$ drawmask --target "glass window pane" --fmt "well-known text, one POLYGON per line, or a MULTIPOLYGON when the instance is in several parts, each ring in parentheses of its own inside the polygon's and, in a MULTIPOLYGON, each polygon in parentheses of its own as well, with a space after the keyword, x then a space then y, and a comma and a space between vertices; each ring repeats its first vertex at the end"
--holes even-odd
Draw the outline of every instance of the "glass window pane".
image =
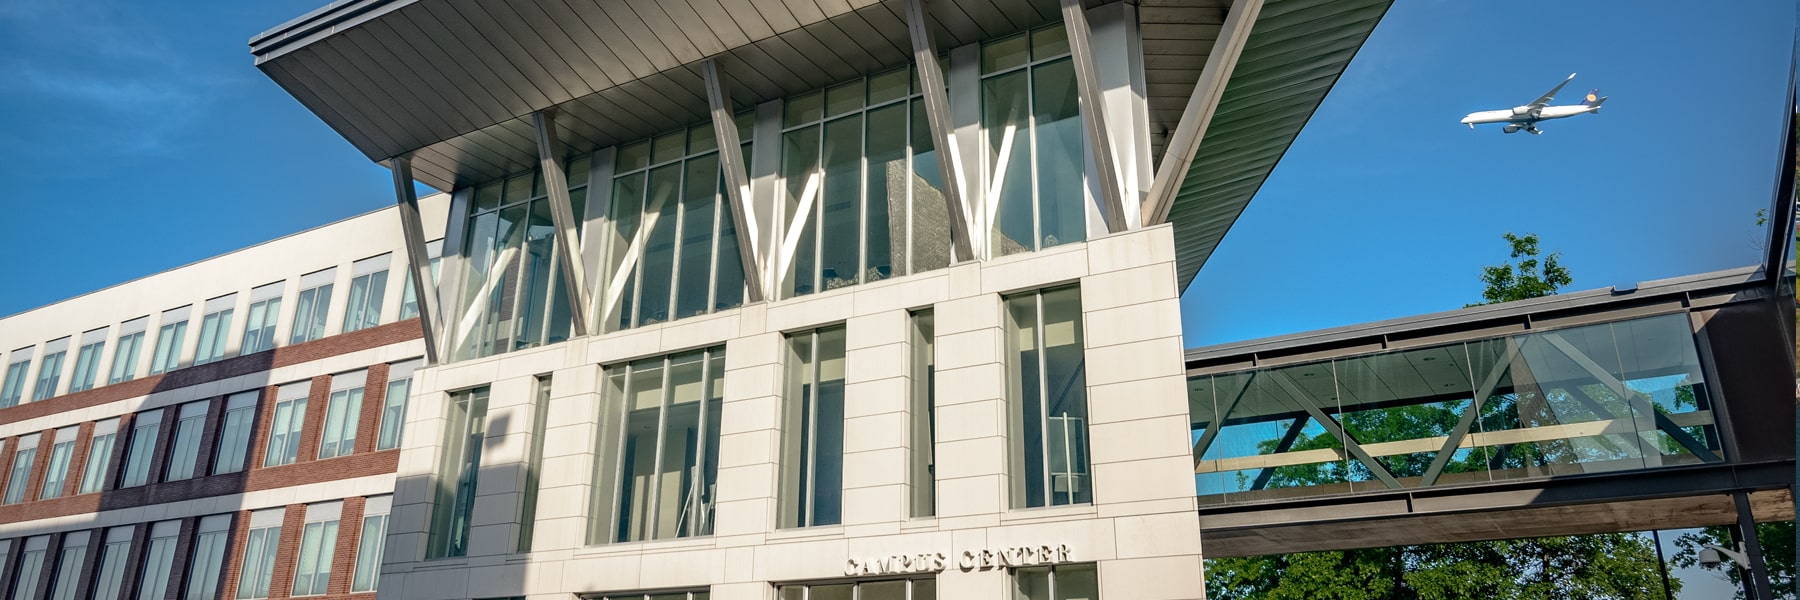
POLYGON ((718 209, 718 188, 715 184, 719 171, 718 158, 715 154, 689 160, 686 164, 685 183, 681 201, 681 212, 679 260, 679 275, 676 292, 676 318, 705 314, 711 307, 709 292, 712 281, 714 226, 714 216, 718 209))
POLYGON ((661 481, 656 499, 655 537, 660 539, 692 534, 701 480, 699 471, 700 431, 700 413, 703 396, 703 356, 697 353, 671 358, 667 389, 668 405, 664 412, 661 434, 660 469, 655 476, 661 481))
POLYGON ((1052 600, 1050 588, 1050 567, 1032 567, 1015 569, 1013 573, 1013 581, 1014 589, 1013 600, 1052 600))
POLYGON ((385 543, 386 527, 388 515, 372 515, 363 519, 362 529, 360 533, 352 583, 352 592, 374 591, 378 584, 383 548, 385 543))
POLYGON ((685 131, 675 131, 655 138, 652 143, 652 152, 651 165, 660 164, 681 158, 686 155, 685 143, 686 137, 685 131))
POLYGON ((1032 60, 1042 60, 1052 58, 1069 53, 1068 41, 1066 31, 1063 25, 1059 23, 1030 32, 1032 60))
POLYGON ((883 582, 872 582, 859 584, 858 600, 909 600, 907 594, 907 581, 885 581, 883 582))
POLYGON ((866 281, 877 281, 898 274, 894 265, 906 265, 906 198, 908 171, 906 156, 908 104, 896 104, 869 111, 867 115, 867 175, 865 220, 865 267, 863 274, 866 281))
POLYGON ((675 247, 678 224, 679 200, 682 166, 678 164, 655 168, 650 174, 650 188, 647 203, 645 226, 650 229, 645 243, 641 287, 639 292, 637 325, 644 325, 669 321, 675 247))
POLYGON ((823 110, 823 94, 815 92, 787 99, 784 106, 784 127, 791 127, 819 120, 823 110))
POLYGON ((981 53, 981 71, 984 75, 1025 64, 1028 60, 1028 42, 1025 34, 1019 34, 1002 39, 988 42, 983 45, 981 53))
MULTIPOLYGON (((717 213, 718 228, 715 267, 716 282, 713 293, 713 310, 721 310, 737 306, 742 303, 745 283, 734 218, 729 209, 724 190, 723 174, 719 173, 717 213)), ((747 144, 745 157, 749 156, 747 144)))
POLYGON ((687 130, 689 154, 698 154, 712 151, 717 149, 718 145, 714 127, 709 122, 691 127, 687 130))
POLYGON ((947 267, 950 263, 952 246, 948 208, 945 202, 938 159, 925 112, 923 100, 912 100, 911 105, 910 133, 913 155, 911 162, 911 198, 907 210, 908 224, 891 226, 910 228, 911 239, 906 257, 910 257, 910 262, 895 257, 895 265, 907 265, 905 273, 914 274, 947 267))
POLYGON ((645 174, 640 173, 615 179, 610 211, 612 227, 608 233, 604 271, 609 285, 602 300, 603 304, 613 307, 614 322, 617 329, 630 328, 634 305, 636 265, 642 254, 633 253, 632 249, 636 242, 643 212, 643 203, 647 179, 645 174), (620 276, 625 278, 622 286, 616 281, 620 276))
POLYGON ((983 80, 982 124, 987 138, 987 162, 992 178, 984 208, 991 224, 989 251, 996 257, 1035 250, 1034 214, 1031 167, 1033 161, 1030 139, 1027 88, 1027 72, 1020 71, 983 80))
POLYGON ((1094 600, 1099 597, 1097 575, 1094 565, 1060 565, 1054 567, 1055 589, 1055 600, 1094 600))
POLYGON ((822 330, 818 332, 818 360, 816 366, 817 382, 812 391, 814 428, 809 481, 813 525, 839 524, 841 512, 843 454, 845 330, 841 327, 822 330))
POLYGON ((857 115, 829 122, 825 126, 822 159, 825 173, 824 178, 820 251, 821 286, 824 291, 857 284, 860 272, 858 250, 861 246, 860 208, 861 202, 862 119, 857 115))
POLYGON ((817 260, 815 212, 818 208, 822 173, 819 172, 819 127, 806 127, 783 135, 782 175, 786 183, 785 212, 786 223, 778 256, 779 268, 787 297, 809 294, 817 290, 815 273, 817 260))
POLYGON ((643 168, 649 164, 650 148, 650 141, 645 141, 630 145, 621 147, 616 154, 616 171, 623 173, 643 168))
POLYGON ((497 181, 476 188, 473 201, 475 212, 488 211, 497 208, 500 204, 502 182, 497 181))
MULTIPOLYGON (((592 166, 592 155, 586 155, 568 162, 565 171, 566 184, 572 189, 588 184, 592 166)), ((578 221, 583 215, 580 211, 575 213, 578 221)))
POLYGON ((862 108, 865 94, 864 80, 859 79, 831 87, 826 90, 825 117, 832 117, 862 108))
POLYGON ((910 67, 903 67, 882 73, 871 75, 868 80, 868 104, 875 105, 904 97, 910 94, 910 67))
POLYGON ((98 492, 107 478, 107 471, 110 463, 113 446, 117 434, 108 434, 92 438, 83 471, 83 478, 79 490, 82 494, 98 492))
POLYGON ((1038 181, 1037 186, 1040 220, 1041 249, 1085 239, 1086 205, 1084 201, 1083 175, 1086 163, 1083 151, 1083 134, 1072 62, 1067 59, 1033 67, 1033 98, 1038 181))

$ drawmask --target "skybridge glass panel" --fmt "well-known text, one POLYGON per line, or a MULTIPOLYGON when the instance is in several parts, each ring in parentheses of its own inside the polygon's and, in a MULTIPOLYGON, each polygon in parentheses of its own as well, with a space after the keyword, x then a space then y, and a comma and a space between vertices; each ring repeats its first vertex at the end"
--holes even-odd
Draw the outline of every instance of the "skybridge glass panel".
POLYGON ((1197 492, 1203 503, 1217 504, 1655 468, 1721 461, 1723 453, 1710 397, 1687 316, 1672 314, 1425 347, 1190 377, 1188 381, 1197 492))

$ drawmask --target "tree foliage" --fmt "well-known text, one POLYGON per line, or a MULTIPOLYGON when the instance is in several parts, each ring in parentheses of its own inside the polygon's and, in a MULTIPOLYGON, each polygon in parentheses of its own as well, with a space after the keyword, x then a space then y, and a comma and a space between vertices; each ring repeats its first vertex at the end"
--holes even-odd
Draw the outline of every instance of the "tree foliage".
POLYGON ((1492 304, 1541 297, 1555 294, 1560 288, 1573 282, 1571 272, 1560 263, 1561 252, 1553 252, 1546 256, 1540 256, 1539 238, 1535 233, 1519 236, 1509 232, 1502 235, 1510 246, 1510 258, 1518 263, 1507 262, 1482 268, 1481 279, 1484 284, 1483 302, 1477 304, 1492 304))

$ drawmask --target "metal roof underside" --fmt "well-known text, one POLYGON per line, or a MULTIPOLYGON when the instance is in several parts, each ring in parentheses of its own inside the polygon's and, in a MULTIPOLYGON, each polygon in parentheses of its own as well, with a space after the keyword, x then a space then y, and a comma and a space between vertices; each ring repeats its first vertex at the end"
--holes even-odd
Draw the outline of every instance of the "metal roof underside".
POLYGON ((1168 216, 1174 226, 1179 290, 1191 282, 1300 132, 1389 7, 1392 0, 1267 0, 1254 25, 1168 216))

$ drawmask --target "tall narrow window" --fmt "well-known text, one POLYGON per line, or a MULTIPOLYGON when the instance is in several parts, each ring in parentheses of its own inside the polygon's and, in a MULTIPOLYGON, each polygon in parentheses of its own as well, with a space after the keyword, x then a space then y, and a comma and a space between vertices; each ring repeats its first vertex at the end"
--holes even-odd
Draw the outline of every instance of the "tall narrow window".
POLYGON ((116 384, 133 379, 137 373, 140 354, 148 323, 149 317, 145 316, 121 324, 118 342, 109 371, 108 384, 116 384))
POLYGON ((452 394, 447 403, 445 433, 440 452, 437 492, 433 504, 427 546, 427 558, 436 558, 462 556, 466 554, 485 432, 485 422, 489 391, 485 386, 452 394))
POLYGON ((152 524, 147 546, 144 551, 143 566, 138 591, 138 600, 173 600, 169 593, 169 581, 172 570, 180 527, 180 521, 164 521, 152 524))
POLYGON ((301 440, 301 432, 304 424, 307 400, 311 385, 309 380, 281 386, 277 392, 277 401, 273 409, 271 428, 263 463, 265 467, 290 464, 296 461, 301 440))
POLYGON ((231 514, 202 517, 196 529, 184 600, 216 600, 220 586, 226 549, 230 536, 231 514))
MULTIPOLYGON (((399 313, 399 321, 418 317, 419 313, 417 291, 414 286, 410 271, 400 277, 404 282, 401 307, 399 313)), ((441 261, 440 257, 443 239, 427 242, 426 248, 429 259, 428 268, 431 286, 434 294, 438 284, 441 261)), ((436 295, 431 297, 431 302, 438 302, 436 295)))
POLYGON ((712 534, 713 490, 716 479, 724 358, 723 347, 689 353, 643 360, 607 369, 603 422, 607 424, 598 454, 618 461, 601 465, 596 513, 614 515, 606 525, 606 535, 594 541, 632 541, 708 535, 712 534))
POLYGON ((351 588, 352 593, 377 591, 389 516, 392 502, 392 496, 367 497, 364 508, 351 588))
POLYGON ((27 538, 23 545, 23 550, 18 561, 19 566, 14 581, 12 600, 35 600, 38 587, 42 577, 42 571, 48 550, 49 536, 44 535, 27 538))
POLYGON ((70 338, 65 337, 60 339, 46 343, 44 357, 40 364, 38 377, 33 390, 32 401, 40 401, 54 397, 57 393, 66 354, 70 342, 70 338))
POLYGON ((374 327, 380 323, 381 314, 391 258, 391 253, 358 261, 352 265, 352 277, 342 330, 348 332, 374 327))
POLYGON ((219 437, 217 454, 214 458, 213 473, 220 474, 237 472, 244 469, 252 432, 255 426, 255 417, 259 394, 255 389, 231 395, 228 400, 219 437))
POLYGON ((335 274, 335 267, 303 276, 300 281, 301 290, 297 299, 290 339, 290 344, 297 344, 322 338, 325 334, 327 316, 329 312, 335 274))
POLYGON ((1013 600, 1095 600, 1099 598, 1097 573, 1094 564, 1061 564, 1061 565, 1019 568, 1013 572, 1013 600))
POLYGON ((236 596, 238 600, 262 599, 270 597, 270 588, 274 564, 281 537, 282 525, 285 509, 276 508, 253 512, 250 517, 249 530, 246 536, 243 559, 236 596))
POLYGON ((163 481, 174 481, 192 478, 197 473, 199 452, 207 412, 211 401, 200 401, 181 405, 178 415, 167 465, 163 481))
POLYGON ((275 346, 275 330, 280 311, 285 282, 275 282, 251 290, 250 304, 248 308, 244 334, 238 354, 246 355, 271 349, 275 346))
POLYGON ((380 420, 376 450, 385 450, 399 447, 406 417, 406 407, 409 399, 412 375, 423 364, 419 359, 389 365, 388 380, 380 420))
POLYGON ((1091 480, 1088 474, 1085 374, 1080 296, 1077 287, 1065 287, 1014 296, 1006 298, 1011 502, 1014 508, 1050 506, 1091 502, 1091 480))
POLYGON ((79 431, 78 425, 59 429, 53 432, 54 437, 51 443, 50 456, 42 485, 40 487, 40 498, 44 499, 61 497, 66 484, 69 465, 79 431))
POLYGON ((928 310, 912 313, 911 345, 910 442, 909 465, 910 506, 909 513, 911 517, 927 517, 935 514, 935 402, 934 313, 928 310))
POLYGON ((786 387, 782 420, 781 503, 779 527, 795 527, 836 524, 840 522, 842 489, 844 413, 845 330, 842 326, 788 336, 786 387))
POLYGON ((295 574, 291 596, 321 595, 326 593, 336 546, 342 506, 342 501, 307 505, 305 526, 302 531, 300 546, 296 560, 295 574))
POLYGON ((108 332, 108 328, 100 328, 82 334, 69 392, 74 393, 95 387, 100 370, 100 360, 108 332))
MULTIPOLYGON (((450 324, 454 359, 475 358, 563 341, 568 337, 570 325, 569 303, 556 258, 556 232, 542 178, 534 172, 524 172, 474 188, 469 218, 465 222, 465 269, 460 290, 451 290, 457 308, 446 314, 445 321, 450 324)), ((570 160, 567 177, 573 213, 580 222, 585 212, 589 158, 570 160)))
POLYGON ((120 484, 121 488, 135 487, 147 483, 154 451, 160 432, 163 410, 160 409, 137 414, 132 423, 132 429, 124 467, 124 471, 120 484))
POLYGON ((86 565, 86 557, 90 535, 89 531, 78 531, 64 534, 60 551, 56 564, 56 574, 52 584, 49 600, 76 600, 80 578, 86 565))
POLYGON ((983 44, 981 110, 988 170, 992 179, 981 205, 989 223, 989 255, 998 256, 1032 251, 1086 239, 1086 212, 1084 175, 1087 164, 1074 73, 1062 24, 1057 24, 983 44))
POLYGON ((27 347, 13 351, 10 355, 3 384, 0 384, 0 408, 15 406, 22 400, 35 347, 27 347))
POLYGON ((133 525, 107 528, 98 569, 96 569, 93 600, 121 600, 120 592, 126 577, 126 569, 132 543, 133 525))
POLYGON ((320 444, 318 458, 323 459, 347 455, 354 451, 366 379, 366 370, 332 376, 332 391, 329 396, 320 444))
POLYGON ((533 398, 531 440, 527 461, 524 486, 521 494, 518 512, 520 521, 517 552, 530 552, 535 528, 535 518, 541 478, 544 439, 547 423, 551 390, 551 376, 544 375, 536 378, 533 398))
POLYGON ((236 293, 206 301, 203 307, 203 317, 196 355, 193 365, 203 364, 224 358, 228 338, 236 300, 236 293))
POLYGON ((6 488, 0 502, 8 505, 21 503, 25 500, 31 472, 40 441, 40 434, 30 434, 19 437, 6 483, 6 488))
POLYGON ((82 473, 82 480, 78 489, 78 494, 85 494, 99 492, 108 480, 108 468, 110 464, 119 423, 118 417, 96 423, 90 435, 90 442, 82 473))
POLYGON ((188 325, 188 319, 191 312, 191 305, 163 312, 152 360, 150 374, 157 374, 175 370, 179 365, 188 325))

